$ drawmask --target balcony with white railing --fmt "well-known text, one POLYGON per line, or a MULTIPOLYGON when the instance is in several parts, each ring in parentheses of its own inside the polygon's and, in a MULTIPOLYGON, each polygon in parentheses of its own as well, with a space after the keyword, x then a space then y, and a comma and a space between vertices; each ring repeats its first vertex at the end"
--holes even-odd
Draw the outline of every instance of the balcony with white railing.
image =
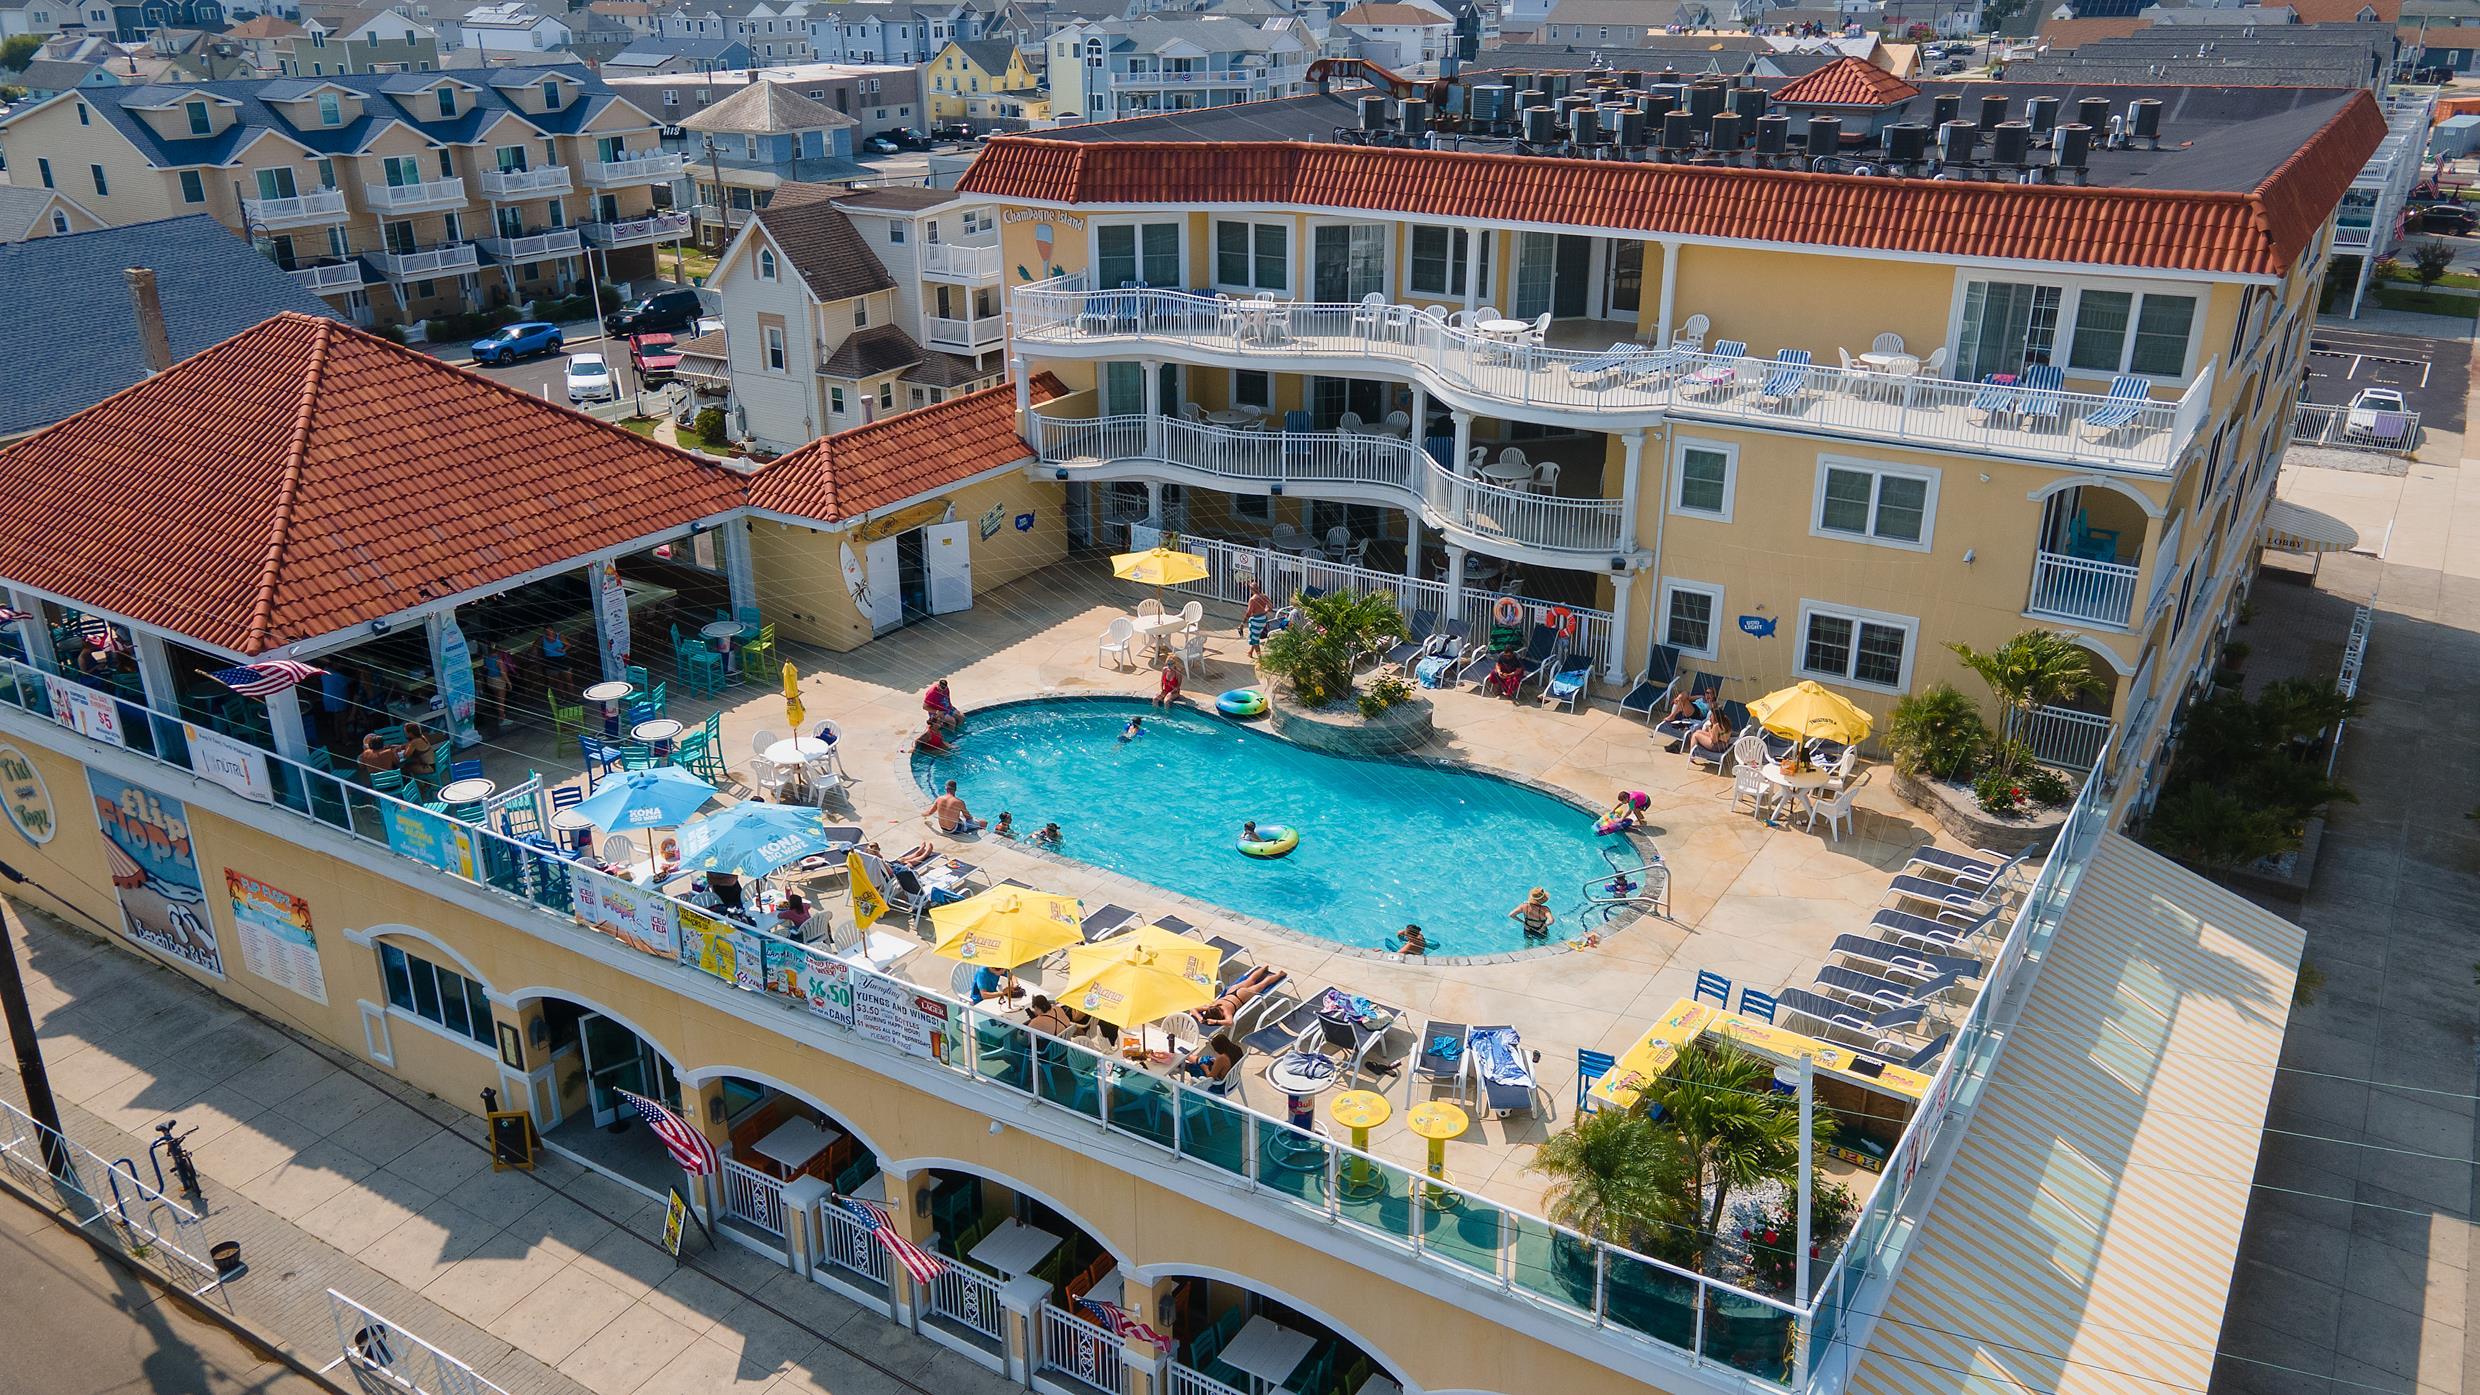
POLYGON ((674 152, 649 151, 627 155, 620 159, 586 161, 582 167, 585 183, 599 187, 614 187, 669 180, 679 175, 685 166, 684 155, 674 152))
POLYGON ((345 195, 339 189, 320 189, 292 196, 276 198, 245 198, 242 202, 245 215, 255 230, 264 231, 333 223, 343 220, 349 215, 345 195))
POLYGON ((1448 403, 1495 415, 1603 430, 1678 420, 1745 424, 1767 429, 2167 474, 2196 434, 2211 400, 2215 367, 2208 363, 2177 400, 2123 404, 2094 393, 2037 391, 2010 383, 1959 381, 1683 350, 1563 348, 1488 336, 1407 306, 1237 300, 1180 291, 1042 286, 1018 289, 1010 299, 1017 341, 1042 354, 1108 359, 1143 348, 1193 363, 1363 377, 1372 367, 1420 382, 1448 403))
POLYGON ((1162 70, 1133 71, 1111 75, 1111 86, 1124 89, 1180 88, 1224 86, 1249 86, 1296 77, 1299 70, 1294 68, 1162 70))
POLYGON ((418 183, 404 184, 369 183, 365 185, 366 200, 372 211, 387 214, 405 214, 429 211, 460 209, 468 203, 464 181, 458 177, 418 183))
POLYGON ((924 316, 926 344, 934 348, 972 353, 984 352, 996 347, 1004 340, 1004 318, 996 315, 973 319, 963 319, 940 316, 924 316))
POLYGON ((365 271, 360 261, 346 260, 312 265, 298 265, 289 269, 289 274, 299 283, 314 293, 328 294, 360 288, 365 282, 365 271))
POLYGON ((501 264, 521 265, 554 257, 573 255, 581 251, 581 238, 577 228, 546 229, 518 236, 490 236, 480 239, 479 245, 485 254, 501 264))
POLYGON ((921 252, 921 271, 924 275, 946 280, 973 283, 991 283, 1000 279, 1001 251, 995 244, 983 245, 941 243, 924 246, 921 252))
POLYGON ((2044 550, 2037 552, 2026 613, 2035 617, 2122 628, 2130 626, 2139 574, 2137 566, 2110 561, 2097 561, 2044 550))
POLYGON ((1076 474, 1173 472, 1177 478, 1251 494, 1285 493, 1371 502, 1420 511, 1426 522, 1459 543, 1553 565, 1605 567, 1621 543, 1623 518, 1621 502, 1603 498, 1566 498, 1505 487, 1453 472, 1408 440, 1382 434, 1266 431, 1185 421, 1174 417, 1129 414, 1099 418, 1037 418, 1037 459, 1076 474))
POLYGON ((673 240, 687 236, 690 229, 690 217, 686 212, 674 210, 654 212, 639 218, 615 221, 590 221, 579 225, 585 241, 597 247, 607 248, 633 246, 673 240))
POLYGON ((478 248, 472 243, 454 243, 407 251, 382 251, 369 254, 364 259, 391 282, 413 281, 472 271, 479 265, 478 248))
POLYGON ((486 198, 504 199, 544 197, 569 191, 573 185, 571 173, 565 165, 552 165, 534 169, 489 170, 479 174, 478 185, 486 198))

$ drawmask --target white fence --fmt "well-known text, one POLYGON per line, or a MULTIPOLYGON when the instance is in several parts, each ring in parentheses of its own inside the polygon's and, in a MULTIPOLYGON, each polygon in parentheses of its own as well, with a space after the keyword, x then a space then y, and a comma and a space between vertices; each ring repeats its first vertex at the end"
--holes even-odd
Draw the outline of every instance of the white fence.
POLYGON ((2359 425, 2351 424, 2352 409, 2343 405, 2302 403, 2295 406, 2292 425, 2292 441, 2301 444, 2407 455, 2416 450, 2422 438, 2421 417, 2416 411, 2388 412, 2361 411, 2359 425))
MULTIPOLYGON (((420 1395, 508 1395, 505 1390, 473 1370, 463 1361, 332 1288, 327 1292, 342 1360, 359 1375, 377 1377, 388 1385, 420 1395)), ((365 1390, 374 1382, 363 1381, 365 1390)))
POLYGON ((841 1208, 831 1204, 822 1205, 818 1213, 819 1258, 828 1264, 884 1289, 890 1282, 888 1255, 871 1230, 841 1208))
POLYGON ((1004 1344, 1006 1314, 1000 1298, 996 1279, 952 1260, 941 1269, 928 1286, 928 1315, 950 1321, 989 1341, 1004 1344))
POLYGON ((782 1240, 787 1232, 782 1183, 733 1160, 723 1160, 722 1190, 725 1214, 782 1240))
POLYGON ((1038 1311, 1038 1369, 1065 1373, 1086 1385, 1114 1395, 1123 1395, 1127 1388, 1127 1368, 1121 1339, 1104 1327, 1060 1309, 1044 1301, 1038 1311))
POLYGON ((2132 616, 2139 568, 2114 562, 2101 562, 2044 551, 2037 554, 2028 609, 2043 615, 2124 628, 2132 616))
POLYGON ((1171 1362, 1166 1365, 1168 1377, 1166 1395, 1246 1395, 1246 1393, 1177 1362, 1171 1362))
POLYGON ((2008 723, 2014 738, 2027 744, 2036 759, 2052 766, 2081 771, 2092 769, 2113 725, 2107 714, 2097 714, 2052 706, 2041 706, 2019 716, 2011 714, 2008 723))

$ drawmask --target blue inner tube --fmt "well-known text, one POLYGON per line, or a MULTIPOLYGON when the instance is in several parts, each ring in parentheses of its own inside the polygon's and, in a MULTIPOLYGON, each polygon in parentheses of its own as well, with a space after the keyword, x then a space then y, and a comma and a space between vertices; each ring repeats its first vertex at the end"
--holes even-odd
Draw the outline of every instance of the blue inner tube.
POLYGON ((1264 695, 1254 688, 1238 688, 1223 692, 1215 700, 1217 710, 1225 716, 1250 717, 1261 715, 1266 711, 1267 704, 1264 695))
POLYGON ((1237 844, 1239 851, 1248 856, 1264 859, 1278 858, 1291 853, 1299 844, 1299 834, 1294 828, 1281 825, 1260 825, 1258 830, 1260 837, 1254 841, 1243 838, 1237 844))

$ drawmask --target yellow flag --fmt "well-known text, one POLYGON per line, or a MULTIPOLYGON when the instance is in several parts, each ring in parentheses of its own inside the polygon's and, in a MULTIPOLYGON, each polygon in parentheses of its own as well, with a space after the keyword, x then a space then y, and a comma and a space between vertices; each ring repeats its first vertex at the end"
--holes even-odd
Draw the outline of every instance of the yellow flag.
POLYGON ((848 852, 848 880, 852 906, 858 930, 866 931, 886 913, 887 907, 883 897, 868 877, 862 855, 859 851, 848 852))

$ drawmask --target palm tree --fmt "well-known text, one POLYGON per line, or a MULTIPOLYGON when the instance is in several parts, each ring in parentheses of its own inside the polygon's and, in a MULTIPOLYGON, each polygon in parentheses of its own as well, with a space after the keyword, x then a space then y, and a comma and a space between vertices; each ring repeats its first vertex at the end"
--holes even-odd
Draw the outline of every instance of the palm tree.
POLYGON ((2021 752, 2014 737, 2023 719, 2038 707, 2065 702, 2098 691, 2103 685, 2087 651, 2054 631, 2026 629, 1993 650, 1979 651, 1960 641, 1947 644, 1962 664, 1986 682, 2002 709, 2002 727, 2008 739, 2000 743, 1997 767, 2008 776, 2017 773, 2021 752))
POLYGON ((1632 1111, 1605 1109, 1581 1117, 1543 1143, 1527 1167, 1552 1179, 1546 1195, 1547 1217, 1556 1224, 1608 1241, 1637 1249, 1636 1232, 1666 1223, 1680 1191, 1683 1172, 1678 1155, 1667 1147, 1648 1118, 1632 1111))
MULTIPOLYGON (((1707 1241, 1721 1225, 1731 1191, 1771 1181, 1797 1182, 1799 1123, 1796 1100, 1772 1091, 1772 1065, 1724 1040, 1698 1043, 1682 1054, 1646 1098, 1661 1109, 1661 1128, 1673 1136, 1685 1169, 1679 1209, 1694 1218, 1707 1241)), ((1831 1137, 1830 1121, 1818 1119, 1817 1141, 1831 1137)))

